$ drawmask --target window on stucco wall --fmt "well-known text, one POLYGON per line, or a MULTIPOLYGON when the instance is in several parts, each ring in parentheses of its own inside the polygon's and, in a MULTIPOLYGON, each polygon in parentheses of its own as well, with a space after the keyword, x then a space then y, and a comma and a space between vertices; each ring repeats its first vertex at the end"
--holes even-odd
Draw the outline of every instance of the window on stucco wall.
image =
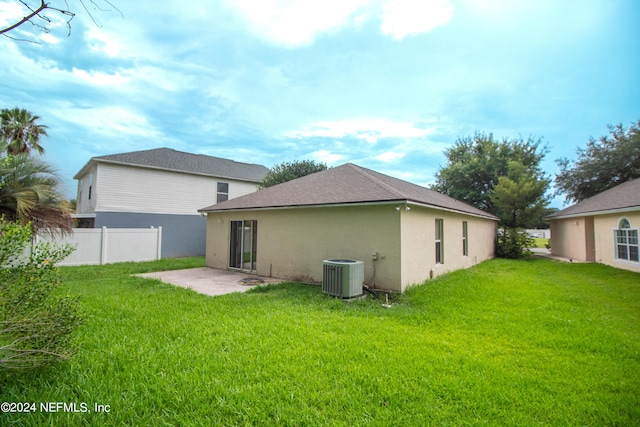
POLYGON ((436 264, 444 264, 444 245, 443 240, 444 234, 443 219, 435 219, 435 244, 436 264))
POLYGON ((638 228, 632 228, 630 221, 626 218, 622 218, 619 222, 618 229, 614 230, 614 236, 616 244, 616 259, 628 261, 639 262, 639 249, 638 228))
POLYGON ((462 234, 463 252, 463 256, 468 256, 468 225, 467 221, 463 221, 462 224, 462 234))

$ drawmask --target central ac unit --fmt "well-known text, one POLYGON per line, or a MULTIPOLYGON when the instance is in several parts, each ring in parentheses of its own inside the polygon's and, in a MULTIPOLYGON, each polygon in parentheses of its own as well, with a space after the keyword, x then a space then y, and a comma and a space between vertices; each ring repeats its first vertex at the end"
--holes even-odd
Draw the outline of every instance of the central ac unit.
POLYGON ((333 296, 345 298, 352 298, 362 295, 364 276, 364 262, 355 260, 345 259, 332 259, 323 261, 323 275, 322 292, 333 296))

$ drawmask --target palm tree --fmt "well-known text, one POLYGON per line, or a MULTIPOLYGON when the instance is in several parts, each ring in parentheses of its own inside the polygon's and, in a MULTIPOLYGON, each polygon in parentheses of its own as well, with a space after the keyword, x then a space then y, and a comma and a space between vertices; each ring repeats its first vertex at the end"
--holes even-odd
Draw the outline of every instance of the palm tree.
POLYGON ((35 123, 41 118, 24 109, 16 108, 10 109, 4 109, 0 110, 0 140, 4 140, 7 145, 7 153, 12 154, 28 153, 32 150, 36 150, 40 154, 44 153, 44 149, 40 144, 41 136, 47 136, 46 130, 47 126, 35 123))
MULTIPOLYGON (((30 222, 34 232, 42 231, 68 233, 72 231, 72 220, 68 203, 58 190, 59 182, 54 171, 48 164, 25 153, 15 155, 10 154, 5 157, 0 157, 0 217, 25 224, 30 222)), ((0 144, 0 151, 6 150, 6 144, 0 144)))

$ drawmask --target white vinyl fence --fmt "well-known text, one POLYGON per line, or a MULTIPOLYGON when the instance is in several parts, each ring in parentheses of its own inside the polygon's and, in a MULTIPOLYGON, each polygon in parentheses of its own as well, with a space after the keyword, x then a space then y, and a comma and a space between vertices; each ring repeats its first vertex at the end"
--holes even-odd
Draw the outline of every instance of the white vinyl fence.
POLYGON ((73 234, 61 237, 39 236, 37 241, 48 241, 54 243, 69 243, 76 246, 76 250, 59 265, 100 265, 110 263, 135 261, 151 261, 161 259, 162 227, 154 228, 111 228, 103 227, 95 229, 73 228, 73 234))
POLYGON ((550 238, 550 229, 528 229, 526 230, 530 237, 539 238, 550 238))

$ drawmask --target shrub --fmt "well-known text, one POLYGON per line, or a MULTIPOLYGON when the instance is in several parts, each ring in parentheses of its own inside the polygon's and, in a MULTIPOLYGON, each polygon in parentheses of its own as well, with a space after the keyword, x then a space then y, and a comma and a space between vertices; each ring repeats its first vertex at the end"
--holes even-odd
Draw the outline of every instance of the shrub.
POLYGON ((73 354, 72 334, 81 321, 78 311, 77 300, 67 296, 57 295, 55 291, 62 283, 61 275, 55 265, 70 254, 75 249, 69 244, 57 246, 47 243, 32 243, 32 234, 30 225, 22 225, 0 219, 0 369, 21 369, 49 365, 69 357, 73 354))
POLYGON ((533 239, 528 234, 525 229, 519 228, 503 228, 498 231, 496 250, 496 255, 501 258, 517 259, 528 258, 531 254, 528 248, 533 247, 535 243, 533 239))

